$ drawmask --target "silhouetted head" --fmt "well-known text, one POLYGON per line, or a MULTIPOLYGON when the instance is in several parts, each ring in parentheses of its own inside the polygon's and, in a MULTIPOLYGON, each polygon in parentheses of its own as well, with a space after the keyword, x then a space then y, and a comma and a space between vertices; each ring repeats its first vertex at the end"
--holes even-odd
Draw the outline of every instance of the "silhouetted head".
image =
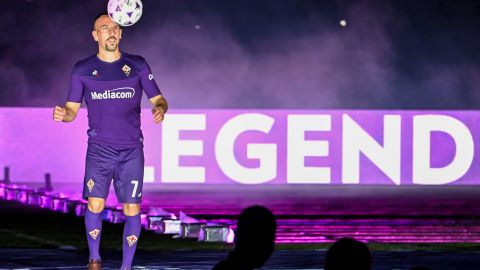
POLYGON ((341 238, 332 245, 328 251, 326 257, 325 266, 325 270, 370 270, 372 265, 372 257, 370 252, 367 246, 363 243, 353 239, 349 238, 341 238))
POLYGON ((247 208, 242 211, 237 222, 237 228, 235 232, 235 248, 234 252, 240 257, 245 258, 253 268, 259 268, 266 262, 271 255, 274 249, 277 224, 273 213, 266 208, 261 206, 256 205, 247 208))

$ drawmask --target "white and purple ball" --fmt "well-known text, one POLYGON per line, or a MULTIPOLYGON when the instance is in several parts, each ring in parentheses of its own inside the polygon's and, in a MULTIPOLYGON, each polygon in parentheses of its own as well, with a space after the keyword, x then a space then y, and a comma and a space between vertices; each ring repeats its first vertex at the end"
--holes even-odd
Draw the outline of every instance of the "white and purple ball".
POLYGON ((136 23, 140 18, 142 14, 143 6, 141 0, 109 0, 107 8, 108 13, 111 19, 117 23, 122 26, 130 26, 136 23))

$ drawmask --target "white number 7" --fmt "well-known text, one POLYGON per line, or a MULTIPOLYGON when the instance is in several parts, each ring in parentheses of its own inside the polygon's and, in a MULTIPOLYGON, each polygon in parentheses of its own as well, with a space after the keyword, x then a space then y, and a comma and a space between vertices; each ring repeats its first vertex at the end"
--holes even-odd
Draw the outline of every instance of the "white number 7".
POLYGON ((132 197, 136 197, 135 196, 137 189, 138 185, 138 181, 136 180, 130 182, 133 184, 134 184, 134 188, 132 193, 132 197))

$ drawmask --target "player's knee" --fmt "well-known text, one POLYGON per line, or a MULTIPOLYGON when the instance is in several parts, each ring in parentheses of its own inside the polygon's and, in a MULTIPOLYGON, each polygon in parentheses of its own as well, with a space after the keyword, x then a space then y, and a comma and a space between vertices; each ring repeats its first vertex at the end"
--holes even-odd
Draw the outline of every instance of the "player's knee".
POLYGON ((140 213, 140 205, 138 204, 124 204, 123 207, 124 214, 127 216, 134 216, 140 213))
POLYGON ((104 199, 96 198, 89 198, 88 202, 88 206, 89 210, 95 213, 98 213, 103 211, 105 206, 105 201, 104 199))

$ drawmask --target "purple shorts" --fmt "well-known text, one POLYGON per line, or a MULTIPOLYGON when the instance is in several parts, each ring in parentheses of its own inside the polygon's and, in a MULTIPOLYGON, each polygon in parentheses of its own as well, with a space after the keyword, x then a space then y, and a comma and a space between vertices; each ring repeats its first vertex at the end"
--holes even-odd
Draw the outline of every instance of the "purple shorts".
POLYGON ((142 199, 142 194, 144 167, 144 161, 143 146, 135 148, 121 148, 101 145, 93 143, 89 143, 87 151, 83 195, 84 198, 93 197, 97 197, 106 199, 109 193, 110 185, 112 178, 116 195, 119 203, 128 203, 139 204, 142 199))

